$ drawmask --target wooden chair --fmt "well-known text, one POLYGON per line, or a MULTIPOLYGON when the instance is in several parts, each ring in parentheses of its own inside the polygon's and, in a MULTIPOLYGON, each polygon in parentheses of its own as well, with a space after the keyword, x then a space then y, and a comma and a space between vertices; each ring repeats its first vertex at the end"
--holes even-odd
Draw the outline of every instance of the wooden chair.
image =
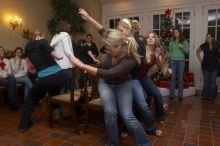
POLYGON ((103 111, 103 109, 100 96, 99 97, 98 86, 98 77, 94 76, 90 76, 92 83, 91 87, 88 87, 88 93, 87 95, 89 96, 85 96, 86 100, 86 105, 85 122, 84 133, 88 132, 87 131, 89 120, 89 111, 92 110, 99 111, 103 111))
POLYGON ((52 105, 55 104, 61 105, 65 105, 69 106, 71 115, 71 120, 72 118, 73 125, 77 134, 79 134, 78 122, 77 121, 75 108, 76 106, 79 102, 82 97, 84 97, 84 91, 87 90, 85 85, 83 84, 81 84, 81 89, 76 91, 75 91, 73 86, 74 80, 74 69, 73 72, 73 76, 69 82, 70 84, 70 90, 69 92, 58 95, 51 97, 48 98, 48 102, 49 116, 49 127, 52 128, 53 128, 54 122, 55 120, 53 116, 53 110, 52 105))

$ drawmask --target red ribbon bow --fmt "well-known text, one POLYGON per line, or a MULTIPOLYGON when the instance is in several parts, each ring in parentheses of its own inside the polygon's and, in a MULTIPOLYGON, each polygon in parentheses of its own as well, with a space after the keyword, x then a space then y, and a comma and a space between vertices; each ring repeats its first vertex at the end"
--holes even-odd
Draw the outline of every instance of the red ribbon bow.
POLYGON ((0 68, 3 70, 6 65, 3 61, 1 62, 0 63, 0 68))

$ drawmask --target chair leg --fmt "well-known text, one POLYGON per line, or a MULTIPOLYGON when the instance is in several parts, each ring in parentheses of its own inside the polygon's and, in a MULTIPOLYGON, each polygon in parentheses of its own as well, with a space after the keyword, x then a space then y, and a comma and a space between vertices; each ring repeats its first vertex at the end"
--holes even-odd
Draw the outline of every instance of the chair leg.
POLYGON ((85 120, 84 133, 87 133, 88 125, 88 121, 89 123, 88 118, 89 120, 88 115, 88 108, 87 106, 85 116, 85 120))
POLYGON ((74 104, 71 104, 71 109, 70 107, 72 116, 73 124, 73 125, 77 134, 80 134, 78 127, 76 116, 75 108, 74 104))
POLYGON ((51 104, 50 100, 48 96, 48 104, 49 118, 49 127, 52 128, 53 128, 54 122, 53 116, 53 112, 52 103, 51 104))

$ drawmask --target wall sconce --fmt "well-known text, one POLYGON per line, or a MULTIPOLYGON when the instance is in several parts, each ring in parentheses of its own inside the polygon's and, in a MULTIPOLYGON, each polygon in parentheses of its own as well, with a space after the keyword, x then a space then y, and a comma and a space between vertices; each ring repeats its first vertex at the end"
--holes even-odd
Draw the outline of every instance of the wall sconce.
POLYGON ((11 29, 14 30, 18 27, 22 26, 22 18, 20 18, 17 16, 10 16, 9 19, 9 24, 11 29))

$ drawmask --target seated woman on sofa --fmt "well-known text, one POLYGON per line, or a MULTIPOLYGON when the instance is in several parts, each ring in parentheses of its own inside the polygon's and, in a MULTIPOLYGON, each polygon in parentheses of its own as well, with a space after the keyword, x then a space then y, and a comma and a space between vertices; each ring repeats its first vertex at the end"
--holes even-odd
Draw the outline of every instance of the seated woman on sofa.
POLYGON ((0 48, 0 86, 7 86, 8 92, 8 97, 10 101, 12 111, 13 110, 18 110, 19 106, 19 101, 16 90, 16 82, 14 76, 12 74, 10 66, 9 61, 8 59, 4 58, 4 49, 1 45, 0 48))
POLYGON ((22 58, 23 54, 23 51, 21 47, 16 47, 14 53, 15 51, 15 56, 9 60, 10 66, 12 70, 12 74, 16 79, 16 83, 19 83, 24 84, 24 98, 25 100, 27 96, 29 91, 32 87, 33 85, 28 76, 27 75, 27 65, 26 60, 22 58))

